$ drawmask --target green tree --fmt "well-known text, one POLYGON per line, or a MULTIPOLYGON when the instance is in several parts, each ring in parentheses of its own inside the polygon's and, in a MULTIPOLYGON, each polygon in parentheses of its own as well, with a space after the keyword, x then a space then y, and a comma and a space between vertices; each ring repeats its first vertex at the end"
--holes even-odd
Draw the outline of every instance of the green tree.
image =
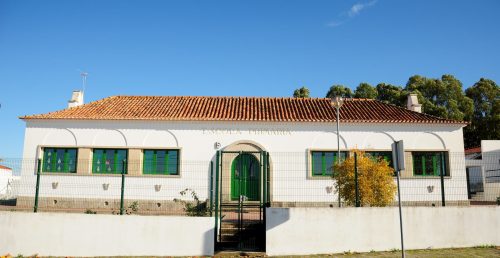
POLYGON ((465 141, 465 145, 468 147, 480 146, 480 140, 496 140, 500 139, 500 87, 492 80, 481 78, 479 81, 465 91, 467 97, 468 97, 472 100, 474 107, 471 121, 472 123, 464 129, 465 141))
POLYGON ((293 94, 293 97, 296 98, 309 98, 310 96, 310 92, 308 88, 306 87, 302 87, 300 88, 295 90, 293 94))
POLYGON ((326 95, 326 98, 333 98, 337 96, 339 96, 345 98, 351 98, 353 95, 351 89, 345 86, 341 85, 332 85, 326 95))
POLYGON ((428 78, 417 75, 410 77, 406 87, 406 91, 418 94, 419 101, 422 105, 423 111, 428 114, 450 119, 459 120, 468 120, 471 118, 473 110, 473 103, 471 99, 465 96, 461 82, 452 75, 443 75, 440 79, 428 78))
POLYGON ((360 83, 356 89, 354 95, 355 98, 359 98, 376 99, 378 94, 377 89, 367 83, 360 83))
POLYGON ((377 94, 377 98, 376 99, 382 102, 402 107, 405 107, 408 93, 402 87, 384 83, 379 83, 376 87, 377 94))

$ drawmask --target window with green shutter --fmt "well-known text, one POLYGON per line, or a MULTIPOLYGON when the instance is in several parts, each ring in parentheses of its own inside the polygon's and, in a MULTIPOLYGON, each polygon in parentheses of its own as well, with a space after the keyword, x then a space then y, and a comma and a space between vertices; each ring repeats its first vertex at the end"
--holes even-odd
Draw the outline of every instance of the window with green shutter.
MULTIPOLYGON (((121 174, 124 169, 124 162, 126 162, 127 156, 127 149, 93 149, 93 157, 92 172, 96 174, 121 174)), ((126 166, 124 172, 126 175, 126 166)))
POLYGON ((366 151, 365 154, 366 156, 370 157, 375 160, 384 160, 388 163, 390 167, 393 167, 392 152, 393 151, 366 151))
POLYGON ((67 173, 76 173, 77 157, 77 149, 73 148, 43 148, 43 163, 42 172, 67 173))
MULTIPOLYGON (((333 176, 333 167, 337 162, 338 152, 334 151, 311 151, 311 162, 312 176, 333 176)), ((346 150, 340 153, 341 160, 345 160, 347 154, 346 150)))
POLYGON ((446 161, 448 156, 446 152, 412 152, 413 164, 413 176, 440 176, 442 172, 444 176, 448 176, 449 174, 447 168, 447 163, 446 161))
POLYGON ((179 175, 179 150, 144 150, 143 167, 143 174, 156 175, 179 175))

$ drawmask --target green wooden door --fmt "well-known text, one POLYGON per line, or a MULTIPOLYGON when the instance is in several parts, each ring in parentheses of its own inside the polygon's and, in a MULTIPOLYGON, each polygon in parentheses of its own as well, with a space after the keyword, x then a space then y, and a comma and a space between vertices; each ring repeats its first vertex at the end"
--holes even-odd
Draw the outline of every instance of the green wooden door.
POLYGON ((237 156, 232 163, 231 170, 231 199, 237 201, 240 195, 246 196, 248 201, 256 201, 260 200, 259 188, 260 170, 260 164, 254 155, 245 153, 237 156))

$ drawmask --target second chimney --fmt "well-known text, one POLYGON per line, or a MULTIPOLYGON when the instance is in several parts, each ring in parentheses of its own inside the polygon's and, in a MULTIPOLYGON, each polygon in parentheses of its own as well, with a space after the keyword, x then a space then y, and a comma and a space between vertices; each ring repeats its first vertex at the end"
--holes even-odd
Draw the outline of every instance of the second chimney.
POLYGON ((419 103, 417 94, 410 94, 408 95, 407 104, 407 109, 416 112, 421 113, 422 111, 422 105, 420 104, 419 103))
POLYGON ((83 93, 83 91, 73 91, 71 99, 68 102, 68 108, 70 108, 80 106, 84 104, 83 93))

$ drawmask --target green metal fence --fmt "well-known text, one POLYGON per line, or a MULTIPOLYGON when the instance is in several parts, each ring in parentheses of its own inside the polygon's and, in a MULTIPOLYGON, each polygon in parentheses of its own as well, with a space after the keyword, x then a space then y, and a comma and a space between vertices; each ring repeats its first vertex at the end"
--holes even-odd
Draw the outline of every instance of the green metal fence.
MULTIPOLYGON (((7 189, 4 193, 0 193, 0 210, 28 210, 39 212, 45 211, 159 215, 215 216, 219 219, 226 214, 221 211, 221 204, 235 203, 241 195, 245 196, 244 203, 257 204, 258 207, 325 207, 372 206, 366 202, 365 180, 374 173, 360 166, 353 166, 352 178, 347 178, 352 184, 354 202, 349 202, 347 198, 341 196, 339 204, 338 186, 334 168, 313 165, 335 160, 333 154, 317 155, 318 160, 308 152, 226 152, 218 151, 208 160, 181 160, 178 174, 146 174, 142 172, 143 164, 127 161, 122 164, 120 173, 96 174, 92 171, 93 160, 78 160, 77 171, 67 172, 49 171, 42 169, 43 160, 4 159, 0 164, 12 168, 17 178, 10 181, 8 186, 0 185, 0 190, 7 189), (233 175, 240 172, 244 173, 241 182, 233 175), (253 174, 259 179, 258 184, 248 178, 253 174), (252 162, 259 165, 258 169, 253 168, 252 162)), ((464 153, 419 153, 405 153, 408 170, 401 172, 401 199, 404 206, 496 205, 500 192, 500 154, 495 152, 466 160, 464 153)), ((359 164, 359 157, 350 152, 348 158, 354 158, 359 164)), ((394 195, 391 205, 395 205, 398 196, 394 195)), ((396 178, 391 176, 390 183, 396 183, 396 178)))

